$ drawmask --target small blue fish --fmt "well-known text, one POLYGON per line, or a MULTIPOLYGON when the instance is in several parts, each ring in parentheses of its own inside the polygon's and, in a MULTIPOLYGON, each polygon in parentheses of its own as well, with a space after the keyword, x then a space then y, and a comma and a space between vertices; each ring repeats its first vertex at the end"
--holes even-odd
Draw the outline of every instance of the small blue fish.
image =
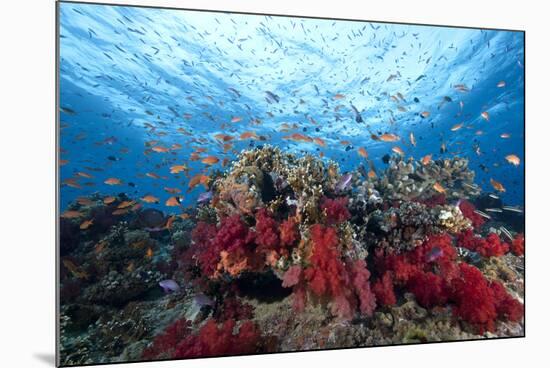
POLYGON ((163 280, 159 282, 159 285, 162 289, 163 287, 164 292, 168 293, 173 292, 178 292, 180 291, 180 287, 177 283, 176 281, 169 279, 165 280, 163 280))

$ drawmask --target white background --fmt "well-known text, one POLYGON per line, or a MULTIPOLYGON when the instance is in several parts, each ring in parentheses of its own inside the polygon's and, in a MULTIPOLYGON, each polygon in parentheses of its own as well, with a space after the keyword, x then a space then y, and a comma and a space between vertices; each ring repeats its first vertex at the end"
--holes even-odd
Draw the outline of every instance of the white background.
MULTIPOLYGON (((130 367, 200 367, 219 366, 244 368, 294 366, 334 367, 352 364, 363 367, 385 366, 460 367, 492 367, 549 366, 550 260, 548 233, 550 218, 548 200, 550 189, 549 171, 548 112, 550 107, 549 84, 550 14, 541 1, 452 1, 390 0, 373 2, 345 0, 330 1, 298 0, 274 0, 265 3, 251 0, 120 1, 124 3, 330 17, 521 29, 527 31, 526 41, 527 207, 527 338, 521 339, 360 349, 313 353, 301 353, 157 363, 135 364, 130 367)), ((0 10, 0 128, 0 230, 0 367, 29 367, 54 366, 54 211, 55 207, 54 162, 55 135, 54 126, 54 25, 55 19, 54 0, 13 0, 2 2, 0 10)))

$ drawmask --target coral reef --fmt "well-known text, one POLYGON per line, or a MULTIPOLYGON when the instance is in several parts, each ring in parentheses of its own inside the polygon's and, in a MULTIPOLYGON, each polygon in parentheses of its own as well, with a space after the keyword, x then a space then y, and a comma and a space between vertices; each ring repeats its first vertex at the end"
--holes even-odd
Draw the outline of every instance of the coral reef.
POLYGON ((242 152, 225 172, 215 172, 206 185, 208 199, 178 216, 142 206, 122 194, 106 201, 100 195, 70 205, 68 209, 79 212, 78 218, 61 218, 61 352, 63 365, 242 354, 340 347, 366 346, 523 335, 523 299, 524 235, 480 215, 476 207, 487 198, 476 199, 480 192, 466 160, 458 158, 421 162, 391 156, 386 170, 375 175, 341 174, 337 164, 307 155, 299 158, 268 145, 242 152), (81 229, 82 222, 93 220, 97 226, 81 229), (162 291, 168 280, 170 292, 162 291))

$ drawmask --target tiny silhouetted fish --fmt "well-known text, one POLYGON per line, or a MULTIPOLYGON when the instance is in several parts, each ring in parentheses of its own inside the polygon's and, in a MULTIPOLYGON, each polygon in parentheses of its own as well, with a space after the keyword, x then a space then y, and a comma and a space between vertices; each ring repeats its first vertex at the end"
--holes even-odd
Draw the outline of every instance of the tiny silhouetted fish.
POLYGON ((280 100, 279 96, 278 96, 270 91, 265 91, 266 95, 267 94, 269 102, 274 101, 278 103, 280 100))

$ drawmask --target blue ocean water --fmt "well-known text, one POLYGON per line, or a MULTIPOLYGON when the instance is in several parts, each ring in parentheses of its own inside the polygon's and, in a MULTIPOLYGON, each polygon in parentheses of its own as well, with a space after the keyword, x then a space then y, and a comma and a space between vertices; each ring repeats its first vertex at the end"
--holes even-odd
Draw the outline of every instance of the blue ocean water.
POLYGON ((367 160, 357 152, 364 147, 377 170, 384 170, 382 158, 398 145, 406 156, 419 159, 428 154, 435 159, 454 156, 467 157, 476 173, 476 181, 486 192, 496 192, 489 179, 499 181, 506 189, 500 196, 507 205, 524 205, 524 35, 520 32, 313 19, 83 4, 60 3, 60 10, 60 151, 61 209, 80 196, 126 193, 134 199, 149 195, 159 197, 159 204, 146 204, 172 213, 176 210, 163 204, 172 195, 163 188, 180 188, 183 205, 193 205, 204 188, 200 185, 188 192, 190 178, 198 174, 227 169, 222 163, 232 161, 240 150, 268 143, 300 155, 308 153, 339 162, 342 171, 354 170, 367 160), (392 144, 371 138, 384 133, 397 134, 402 139, 392 144), (171 175, 170 166, 185 165, 189 171, 171 175), (504 158, 511 153, 519 157, 520 165, 513 165, 504 158), (297 132, 312 141, 288 140, 288 136, 297 132), (220 162, 207 166, 201 160, 214 155, 220 162), (105 185, 107 178, 120 179, 120 185, 105 185), (411 132, 416 140, 416 146, 410 143, 411 132), (162 147, 164 152, 156 152, 153 147, 162 147), (222 135, 234 137, 224 142, 222 135))

